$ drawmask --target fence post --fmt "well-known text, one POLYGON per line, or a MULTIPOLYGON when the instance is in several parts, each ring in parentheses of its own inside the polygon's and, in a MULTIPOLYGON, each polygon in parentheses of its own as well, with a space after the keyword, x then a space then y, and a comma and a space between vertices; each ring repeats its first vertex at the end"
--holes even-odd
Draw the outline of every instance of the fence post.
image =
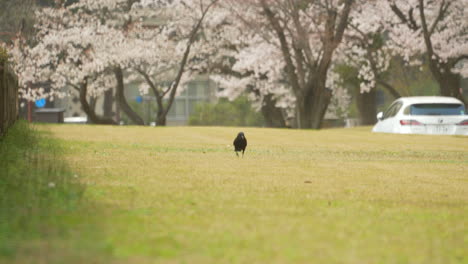
POLYGON ((5 64, 6 64, 0 57, 0 136, 4 135, 6 125, 5 124, 5 114, 7 107, 7 102, 5 97, 6 93, 6 82, 5 78, 6 74, 5 64))
POLYGON ((0 136, 3 136, 7 131, 10 126, 14 124, 18 117, 18 112, 19 108, 18 101, 18 84, 17 80, 14 75, 8 67, 8 64, 6 58, 0 58, 0 136))

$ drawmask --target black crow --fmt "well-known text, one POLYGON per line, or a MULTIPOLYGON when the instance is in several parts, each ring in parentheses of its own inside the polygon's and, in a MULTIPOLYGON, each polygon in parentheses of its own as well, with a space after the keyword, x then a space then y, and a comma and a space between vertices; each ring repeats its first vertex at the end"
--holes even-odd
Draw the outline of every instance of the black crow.
POLYGON ((242 151, 242 156, 244 155, 244 151, 245 151, 247 145, 247 141, 243 132, 239 132, 233 143, 235 148, 236 155, 239 156, 238 153, 238 151, 242 151))

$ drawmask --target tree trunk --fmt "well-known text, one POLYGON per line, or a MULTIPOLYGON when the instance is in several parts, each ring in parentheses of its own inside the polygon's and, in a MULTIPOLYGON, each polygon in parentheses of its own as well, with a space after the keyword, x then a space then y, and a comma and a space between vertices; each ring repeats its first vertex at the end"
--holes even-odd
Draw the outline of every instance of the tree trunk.
POLYGON ((113 89, 108 89, 108 90, 104 92, 103 114, 106 117, 113 119, 114 114, 113 111, 113 105, 114 101, 113 94, 113 89))
POLYGON ((298 128, 308 128, 319 129, 331 99, 332 93, 326 86, 327 74, 332 61, 334 52, 341 42, 348 24, 353 0, 348 0, 340 1, 342 6, 341 10, 338 14, 335 9, 327 7, 326 11, 323 15, 324 27, 320 37, 323 47, 318 58, 312 54, 314 53, 307 38, 306 29, 309 25, 302 25, 300 21, 300 5, 301 1, 290 1, 290 14, 295 28, 299 32, 299 36, 295 36, 287 27, 286 23, 282 22, 282 16, 277 14, 272 10, 270 1, 262 0, 260 2, 262 9, 278 39, 285 64, 285 71, 288 82, 296 98, 296 115, 298 128))
POLYGON ((163 103, 163 98, 155 87, 156 86, 152 85, 152 89, 154 94, 156 98, 157 107, 157 111, 155 120, 156 126, 166 126, 167 113, 165 110, 164 101, 163 103))
POLYGON ((121 68, 117 66, 117 67, 114 68, 114 73, 117 80, 116 98, 120 108, 136 125, 144 125, 144 122, 142 118, 135 112, 132 109, 128 104, 124 93, 123 73, 121 68))
POLYGON ((439 86, 440 95, 443 96, 455 97, 461 101, 466 105, 466 102, 463 96, 461 86, 461 78, 459 74, 456 74, 451 71, 451 67, 447 64, 449 63, 443 64, 437 61, 429 58, 429 68, 434 78, 437 82, 439 86))
POLYGON ((331 100, 332 94, 331 90, 323 87, 312 86, 314 87, 308 88, 309 92, 302 97, 296 97, 299 99, 303 99, 297 102, 296 112, 298 124, 298 128, 305 128, 320 129, 322 126, 322 124, 326 111, 331 100), (315 95, 311 92, 315 90, 315 95))
POLYGON ((80 90, 79 97, 81 105, 83 110, 87 115, 91 123, 96 124, 116 125, 117 124, 114 120, 104 117, 98 116, 95 112, 93 107, 88 103, 87 98, 87 82, 85 79, 84 81, 80 86, 80 90))
POLYGON ((157 115, 156 122, 156 126, 166 126, 166 114, 161 113, 160 115, 159 110, 157 115))
POLYGON ((307 98, 297 98, 299 99, 303 99, 298 102, 297 101, 296 112, 297 128, 301 129, 306 128, 311 128, 311 109, 312 108, 308 107, 308 103, 305 99, 307 98))
POLYGON ((357 87, 356 97, 357 101, 357 105, 359 114, 360 125, 374 125, 377 121, 376 117, 377 113, 376 96, 376 89, 372 89, 368 92, 361 93, 360 91, 360 87, 357 87))
POLYGON ((275 106, 276 102, 272 97, 274 97, 270 94, 265 96, 262 107, 261 108, 261 112, 265 120, 266 126, 269 127, 282 128, 286 127, 286 122, 285 120, 281 109, 275 106))
POLYGON ((450 69, 446 69, 440 76, 437 81, 438 81, 441 95, 444 96, 454 97, 460 100, 466 105, 466 102, 463 96, 461 86, 461 79, 460 75, 452 73, 450 69))
POLYGON ((93 96, 89 98, 89 105, 92 110, 93 111, 95 112, 96 111, 96 107, 97 101, 96 97, 93 97, 93 96))
MULTIPOLYGON (((171 108, 173 103, 175 99, 176 93, 184 72, 185 72, 185 68, 188 61, 192 46, 196 39, 198 33, 207 14, 209 10, 218 0, 213 0, 203 9, 202 5, 202 15, 199 19, 196 24, 192 29, 190 33, 187 45, 185 49, 184 54, 180 63, 178 72, 172 84, 172 86, 166 106, 164 109, 161 106, 163 105, 158 103, 158 108, 159 108, 157 116, 156 125, 159 126, 166 126, 166 117, 171 108)), ((165 96, 162 94, 161 98, 165 96)))
POLYGON ((312 112, 311 121, 311 126, 310 128, 316 129, 320 129, 322 126, 323 120, 332 97, 332 93, 331 89, 323 88, 319 90, 320 94, 314 97, 314 101, 315 101, 311 108, 311 114, 312 112))
MULTIPOLYGON (((429 29, 428 24, 426 20, 424 2, 423 0, 419 0, 419 11, 421 19, 421 26, 427 52, 426 55, 428 59, 429 63, 429 67, 433 76, 439 84, 440 94, 444 96, 449 96, 457 98, 465 103, 460 87, 460 75, 452 73, 452 69, 455 64, 449 61, 447 62, 441 62, 436 58, 436 54, 433 47, 433 43, 431 38, 433 32, 429 29)), ((443 1, 439 12, 445 12, 443 7, 444 3, 443 1)), ((439 13, 440 15, 444 13, 439 13)))

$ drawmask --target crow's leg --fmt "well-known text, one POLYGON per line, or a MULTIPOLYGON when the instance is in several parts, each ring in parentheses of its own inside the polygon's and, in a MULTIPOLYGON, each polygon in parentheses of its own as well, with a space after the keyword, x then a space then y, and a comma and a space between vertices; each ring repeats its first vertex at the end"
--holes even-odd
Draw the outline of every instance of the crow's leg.
POLYGON ((246 150, 242 150, 242 157, 244 157, 244 151, 246 150))
POLYGON ((239 155, 237 151, 235 151, 237 157, 239 157, 239 155))

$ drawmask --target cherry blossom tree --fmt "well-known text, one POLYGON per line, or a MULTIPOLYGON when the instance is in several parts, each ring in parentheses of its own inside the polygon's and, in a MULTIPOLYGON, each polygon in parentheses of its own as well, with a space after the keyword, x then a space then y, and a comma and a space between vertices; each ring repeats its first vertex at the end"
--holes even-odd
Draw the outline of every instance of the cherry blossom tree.
MULTIPOLYGON (((424 63, 428 65, 433 77, 439 85, 440 94, 444 96, 452 96, 464 101, 460 81, 462 77, 468 77, 468 33, 468 19, 467 0, 442 0, 438 1, 420 0, 388 0, 386 1, 369 1, 368 6, 378 18, 372 22, 377 26, 373 28, 368 27, 373 23, 366 17, 361 17, 362 32, 369 34, 378 30, 384 33, 386 38, 386 47, 393 55, 387 57, 387 61, 393 56, 401 56, 409 66, 418 66, 424 63)), ((377 69, 374 74, 368 74, 369 79, 376 77, 377 69)))
POLYGON ((396 98, 401 96, 398 90, 388 80, 393 78, 389 74, 390 66, 402 59, 407 64, 403 66, 408 70, 415 68, 424 69, 423 64, 427 64, 432 74, 439 85, 441 95, 457 97, 463 101, 460 84, 460 78, 466 75, 466 62, 463 66, 463 61, 466 57, 467 22, 466 17, 466 1, 423 1, 417 0, 409 1, 388 0, 384 1, 368 1, 359 6, 350 23, 346 37, 344 52, 346 59, 344 64, 357 68, 358 72, 357 76, 360 81, 360 93, 357 97, 358 104, 364 123, 373 124, 375 118, 369 109, 376 109, 372 101, 375 97, 375 87, 380 86, 396 98))
MULTIPOLYGON (((155 121, 157 126, 165 126, 167 115, 174 101, 175 97, 180 91, 179 86, 187 82, 192 75, 191 72, 197 72, 197 65, 204 62, 205 58, 199 55, 204 53, 203 48, 209 43, 201 44, 202 40, 199 35, 204 21, 210 10, 219 0, 193 0, 191 1, 174 1, 167 5, 165 15, 171 18, 166 25, 149 30, 146 30, 146 36, 151 36, 152 41, 146 41, 146 44, 141 41, 134 46, 133 55, 140 54, 137 60, 133 59, 131 65, 132 70, 138 73, 146 81, 139 86, 142 93, 146 93, 151 90, 156 99, 157 107, 157 111, 155 121), (147 54, 147 50, 154 51, 155 45, 158 45, 159 52, 152 54, 147 54), (168 82, 162 82, 157 79, 166 78, 168 74, 172 81, 168 82), (193 48, 199 56, 190 54, 193 48)), ((146 8, 159 5, 159 0, 145 1, 138 6, 140 8, 146 8)), ((140 31, 139 34, 144 33, 140 31)))
POLYGON ((290 115, 294 115, 296 119, 296 126, 300 128, 320 128, 325 113, 331 101, 333 91, 336 86, 336 76, 331 69, 335 52, 342 41, 349 21, 353 4, 353 0, 337 1, 315 1, 260 0, 256 1, 227 1, 223 2, 236 19, 227 22, 226 36, 237 47, 231 53, 235 59, 233 68, 240 76, 216 77, 225 89, 226 93, 234 97, 243 92, 249 86, 256 87, 259 91, 260 96, 273 94, 278 101, 276 105, 290 110, 290 115))
MULTIPOLYGON (((156 96, 159 108, 156 120, 159 125, 165 125, 165 118, 171 106, 180 83, 184 82, 183 74, 190 55, 190 50, 196 41, 197 34, 209 9, 218 0, 208 1, 199 0, 185 1, 106 0, 102 1, 83 0, 72 4, 62 4, 60 8, 44 8, 37 14, 40 19, 38 24, 37 45, 30 47, 18 42, 13 52, 17 71, 20 75, 23 88, 21 92, 24 98, 31 100, 41 97, 67 96, 66 87, 72 87, 79 92, 83 110, 94 123, 115 124, 111 119, 97 116, 87 98, 99 96, 111 89, 116 88, 116 95, 119 106, 132 120, 136 124, 144 125, 143 121, 129 106, 124 93, 125 85, 136 80, 136 74, 141 74, 146 82, 146 88, 151 87, 156 96), (152 78, 162 78, 161 73, 173 70, 177 67, 177 72, 173 82, 163 91, 158 90, 152 78), (155 27, 149 26, 144 22, 150 16, 163 17, 164 24, 155 27), (49 83, 51 89, 32 87, 38 83, 49 83), (163 99, 166 94, 170 95, 168 103, 164 106, 163 99), (192 12, 193 16, 186 16, 195 9, 200 12, 192 12)), ((144 94, 147 90, 143 84, 141 91, 144 94)))
POLYGON ((115 27, 111 25, 112 18, 95 15, 105 9, 110 10, 116 7, 117 1, 101 2, 98 6, 92 1, 79 1, 81 2, 69 5, 63 4, 56 8, 45 8, 38 11, 36 16, 38 20, 36 25, 37 33, 34 46, 25 45, 20 38, 17 40, 12 53, 16 71, 18 73, 21 86, 20 94, 24 98, 31 101, 40 98, 62 98, 70 95, 69 87, 78 91, 81 105, 92 123, 115 124, 113 119, 97 116, 87 98, 99 96, 103 92, 113 87, 114 83, 110 77, 109 67, 117 61, 106 53, 110 47, 114 46, 123 41, 124 35, 115 27))
POLYGON ((460 78, 468 75, 466 6, 468 0, 394 0, 372 1, 348 0, 259 0, 245 1, 223 0, 81 0, 76 2, 58 1, 56 8, 43 8, 38 13, 37 34, 34 45, 30 46, 22 38, 17 38, 15 48, 11 51, 22 86, 21 95, 30 100, 42 97, 61 97, 69 95, 66 86, 78 90, 83 108, 94 123, 116 123, 110 119, 97 116, 89 100, 115 88, 119 107, 137 124, 143 124, 143 120, 135 113, 127 102, 124 91, 129 83, 138 81, 141 94, 153 93, 159 108, 154 119, 158 125, 165 125, 167 115, 176 95, 182 91, 184 83, 196 72, 210 73, 212 79, 218 82, 223 89, 219 95, 233 99, 241 94, 248 94, 258 110, 272 117, 270 123, 283 126, 292 119, 298 128, 320 128, 326 111, 345 112, 349 97, 343 89, 345 84, 336 70, 338 65, 345 64, 357 68, 361 91, 368 92, 379 85, 398 98, 398 93, 388 81, 387 72, 394 56, 401 56, 410 67, 427 63, 435 80, 439 83, 441 94, 462 98, 460 90, 460 78), (162 18, 155 24, 146 23, 148 17, 162 18))
POLYGON ((349 29, 346 34, 344 44, 341 50, 340 67, 342 76, 348 84, 349 87, 354 90, 353 93, 358 111, 360 124, 365 125, 375 124, 376 120, 377 105, 376 98, 376 91, 377 85, 386 89, 395 98, 401 97, 399 93, 388 81, 388 71, 391 60, 391 53, 386 45, 384 45, 384 33, 376 7, 375 1, 362 4, 354 11, 352 19, 349 24, 349 29))
POLYGON ((205 73, 209 73, 211 78, 220 85, 221 91, 218 96, 227 98, 232 100, 241 95, 245 94, 253 104, 254 108, 261 112, 268 127, 287 127, 287 122, 288 114, 294 111, 294 103, 287 102, 286 89, 276 89, 285 86, 285 82, 284 77, 281 82, 276 82, 268 72, 273 63, 256 59, 267 58, 272 61, 281 56, 280 53, 275 53, 276 57, 268 53, 272 49, 258 49, 263 53, 253 56, 248 55, 247 50, 254 51, 250 48, 256 45, 249 42, 245 36, 255 25, 247 22, 243 17, 248 15, 252 23, 256 22, 255 13, 249 14, 248 4, 247 6, 238 5, 236 10, 231 8, 232 4, 222 0, 219 6, 212 12, 217 14, 209 18, 204 28, 202 34, 209 46, 205 50, 206 56, 209 56, 209 61, 201 71, 205 73), (252 68, 243 67, 247 65, 242 63, 242 59, 246 59, 252 68), (263 63, 267 64, 266 67, 257 67, 263 63), (241 12, 244 16, 239 16, 237 12, 241 12), (247 8, 242 11, 243 7, 247 8))

